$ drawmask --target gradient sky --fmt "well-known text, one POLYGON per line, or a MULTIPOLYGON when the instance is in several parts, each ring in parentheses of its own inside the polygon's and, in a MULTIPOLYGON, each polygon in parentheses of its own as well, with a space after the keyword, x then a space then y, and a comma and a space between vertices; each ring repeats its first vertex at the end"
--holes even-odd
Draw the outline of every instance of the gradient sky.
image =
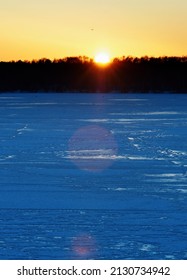
POLYGON ((187 0, 0 0, 0 60, 6 61, 9 60, 28 59, 28 60, 46 57, 51 59, 69 56, 86 56, 93 57, 97 52, 105 50, 109 52, 111 57, 132 56, 161 56, 165 55, 172 56, 178 56, 187 55, 187 0))

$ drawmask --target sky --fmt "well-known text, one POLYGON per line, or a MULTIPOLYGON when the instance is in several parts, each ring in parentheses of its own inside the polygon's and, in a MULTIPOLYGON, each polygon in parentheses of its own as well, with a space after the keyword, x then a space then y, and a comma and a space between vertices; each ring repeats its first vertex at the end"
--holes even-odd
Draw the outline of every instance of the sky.
POLYGON ((55 59, 63 58, 69 56, 87 56, 92 58, 100 51, 108 52, 111 57, 134 56, 140 57, 145 55, 150 56, 187 56, 187 0, 29 0, 0 0, 0 61, 19 60, 28 60, 44 58, 55 59))

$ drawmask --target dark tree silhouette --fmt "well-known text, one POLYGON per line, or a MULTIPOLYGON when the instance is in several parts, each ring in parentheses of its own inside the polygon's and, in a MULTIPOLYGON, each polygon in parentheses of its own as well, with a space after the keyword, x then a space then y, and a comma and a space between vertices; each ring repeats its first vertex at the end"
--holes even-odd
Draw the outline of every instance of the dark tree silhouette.
POLYGON ((107 67, 101 67, 92 60, 87 57, 67 57, 63 59, 56 59, 52 61, 45 58, 39 60, 27 61, 20 61, 0 62, 0 92, 82 92, 147 92, 160 92, 187 93, 187 57, 158 57, 160 58, 148 57, 137 58, 129 57, 115 58, 107 67))

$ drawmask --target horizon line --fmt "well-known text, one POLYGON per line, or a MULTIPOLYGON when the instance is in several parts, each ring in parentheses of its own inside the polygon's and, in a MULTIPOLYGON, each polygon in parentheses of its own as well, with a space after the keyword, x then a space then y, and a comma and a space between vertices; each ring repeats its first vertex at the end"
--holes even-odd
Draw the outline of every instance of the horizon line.
MULTIPOLYGON (((0 60, 0 63, 5 62, 5 63, 12 62, 31 62, 48 61, 53 62, 63 60, 61 61, 65 61, 72 58, 74 59, 78 59, 83 61, 94 62, 94 59, 95 58, 84 55, 79 55, 75 56, 71 55, 73 56, 66 56, 58 58, 53 58, 53 59, 46 57, 27 59, 21 59, 13 60, 15 59, 7 60, 0 60)), ((128 58, 135 59, 142 59, 142 58, 147 59, 151 59, 170 58, 187 58, 187 54, 185 55, 180 55, 182 56, 176 55, 171 55, 153 56, 145 55, 141 56, 137 56, 129 55, 125 56, 125 55, 119 57, 115 57, 111 58, 110 64, 116 60, 122 61, 128 58)))

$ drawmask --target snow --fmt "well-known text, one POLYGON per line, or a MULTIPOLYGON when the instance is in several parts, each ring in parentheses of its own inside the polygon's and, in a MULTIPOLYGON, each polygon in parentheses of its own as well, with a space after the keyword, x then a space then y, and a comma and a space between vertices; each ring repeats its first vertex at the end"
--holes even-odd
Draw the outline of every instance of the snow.
POLYGON ((44 93, 37 94, 21 93, 0 94, 0 179, 0 259, 186 259, 187 253, 187 113, 187 94, 90 94, 70 93, 66 94, 44 93))

